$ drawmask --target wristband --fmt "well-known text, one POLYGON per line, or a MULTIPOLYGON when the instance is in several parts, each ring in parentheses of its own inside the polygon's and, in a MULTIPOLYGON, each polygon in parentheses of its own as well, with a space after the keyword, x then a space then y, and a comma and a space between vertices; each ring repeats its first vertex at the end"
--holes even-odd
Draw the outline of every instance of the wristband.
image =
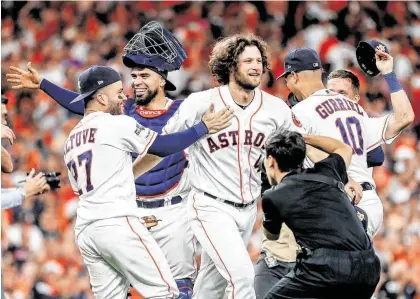
POLYGON ((392 73, 385 74, 384 77, 388 85, 391 94, 392 93, 397 92, 401 90, 402 90, 402 88, 394 72, 390 72, 392 73))

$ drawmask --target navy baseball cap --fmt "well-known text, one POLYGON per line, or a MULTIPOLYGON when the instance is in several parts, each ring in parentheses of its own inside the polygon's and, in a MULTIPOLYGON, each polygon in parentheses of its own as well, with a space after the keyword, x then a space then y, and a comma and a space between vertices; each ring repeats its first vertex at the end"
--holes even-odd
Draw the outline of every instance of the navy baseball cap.
POLYGON ((308 70, 316 70, 321 68, 322 66, 320 59, 316 51, 310 48, 296 48, 296 49, 289 51, 285 57, 284 64, 284 69, 285 69, 284 73, 280 75, 277 79, 285 77, 292 72, 296 72, 308 70))
POLYGON ((171 82, 167 79, 168 74, 168 70, 163 69, 161 70, 162 65, 164 60, 159 57, 151 57, 146 55, 140 54, 134 54, 126 53, 123 57, 123 62, 126 67, 131 68, 138 67, 147 68, 157 73, 163 77, 166 81, 165 90, 170 91, 176 91, 176 86, 171 82))
POLYGON ((119 73, 111 67, 101 66, 92 66, 86 70, 81 73, 78 80, 80 95, 74 99, 71 103, 79 102, 88 98, 92 95, 98 90, 116 82, 121 81, 121 77, 119 73))
POLYGON ((375 54, 377 49, 385 52, 389 54, 388 48, 382 43, 376 40, 370 40, 366 42, 364 41, 359 42, 358 46, 356 49, 356 55, 358 63, 361 69, 367 74, 372 77, 378 75, 380 72, 376 65, 376 59, 375 54))

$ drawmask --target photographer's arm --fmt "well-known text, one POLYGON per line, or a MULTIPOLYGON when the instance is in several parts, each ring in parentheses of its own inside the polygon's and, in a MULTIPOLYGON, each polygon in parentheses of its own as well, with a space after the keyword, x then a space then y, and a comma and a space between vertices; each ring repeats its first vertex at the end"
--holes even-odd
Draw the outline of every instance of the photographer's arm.
POLYGON ((315 148, 330 154, 334 153, 340 155, 343 159, 345 163, 347 169, 350 164, 353 152, 351 147, 336 139, 324 136, 307 135, 303 135, 306 144, 314 147, 315 148))
POLYGON ((20 206, 25 198, 25 194, 21 188, 12 188, 10 189, 2 189, 1 192, 1 209, 5 209, 12 208, 18 206, 20 206))
POLYGON ((1 150, 1 171, 5 173, 11 173, 13 170, 13 164, 12 159, 10 155, 4 147, 2 145, 1 150))

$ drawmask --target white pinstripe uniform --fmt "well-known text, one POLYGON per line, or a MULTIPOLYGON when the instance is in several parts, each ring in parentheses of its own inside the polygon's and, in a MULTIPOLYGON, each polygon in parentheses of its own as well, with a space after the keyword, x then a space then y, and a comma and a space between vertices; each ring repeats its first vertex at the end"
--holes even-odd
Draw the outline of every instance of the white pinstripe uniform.
POLYGON ((261 180, 257 165, 267 138, 276 129, 295 129, 289 108, 283 101, 256 88, 252 102, 244 109, 235 104, 227 85, 221 87, 191 94, 180 107, 175 115, 168 122, 163 131, 169 133, 181 131, 190 127, 197 123, 212 102, 216 112, 228 105, 234 109, 235 116, 231 126, 215 134, 206 136, 188 148, 190 165, 192 190, 189 197, 188 208, 188 216, 193 232, 204 249, 201 266, 195 286, 193 298, 223 298, 226 289, 228 298, 252 299, 256 296, 253 288, 254 270, 247 250, 247 246, 256 218, 257 207, 256 202, 260 195, 261 180), (220 200, 224 200, 238 204, 251 204, 243 208, 235 207, 220 200))
MULTIPOLYGON (((385 134, 390 118, 390 114, 386 115, 382 117, 370 118, 361 106, 347 98, 330 90, 324 89, 316 92, 293 107, 292 111, 297 120, 301 123, 304 129, 310 134, 332 137, 340 140, 350 145, 353 149, 353 154, 351 163, 348 169, 348 175, 358 183, 368 182, 375 188, 375 183, 372 177, 372 173, 367 166, 366 156, 368 151, 383 143, 391 143, 397 136, 390 139, 385 139, 385 134)), ((379 230, 383 220, 383 208, 382 203, 375 190, 365 190, 358 206, 364 210, 368 216, 368 233, 372 238, 379 230)))
POLYGON ((136 152, 143 157, 156 137, 156 133, 138 124, 134 119, 124 115, 115 116, 101 112, 94 112, 84 117, 71 132, 66 142, 64 159, 69 171, 69 178, 73 189, 79 196, 75 229, 77 242, 90 276, 90 280, 95 298, 113 298, 122 299, 127 297, 127 292, 130 284, 146 298, 176 298, 178 290, 163 253, 141 220, 136 216, 135 189, 131 152, 136 152))

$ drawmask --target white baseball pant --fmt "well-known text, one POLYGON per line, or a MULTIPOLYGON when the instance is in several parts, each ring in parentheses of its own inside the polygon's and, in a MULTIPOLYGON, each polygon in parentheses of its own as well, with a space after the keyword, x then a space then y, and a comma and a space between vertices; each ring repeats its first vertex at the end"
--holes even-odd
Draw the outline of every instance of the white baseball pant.
POLYGON ((90 276, 90 281, 95 298, 105 298, 126 299, 130 283, 143 297, 157 299, 177 298, 179 293, 175 282, 163 253, 141 220, 136 217, 118 217, 96 221, 90 224, 77 236, 77 243, 90 276))
POLYGON ((361 200, 357 206, 364 210, 368 216, 368 224, 367 231, 368 235, 372 238, 378 233, 381 227, 383 220, 383 205, 380 199, 375 190, 367 190, 363 191, 363 195, 361 200))
POLYGON ((187 212, 187 201, 186 198, 181 203, 169 206, 154 209, 142 208, 137 209, 140 217, 153 215, 160 220, 158 225, 150 229, 151 234, 163 252, 168 262, 172 274, 175 280, 184 279, 188 278, 194 280, 197 274, 196 255, 196 248, 195 239, 188 221, 187 212))
POLYGON ((254 270, 253 265, 247 250, 247 245, 249 241, 256 218, 257 212, 257 206, 256 204, 243 208, 237 208, 208 197, 202 193, 195 191, 190 192, 188 204, 188 217, 194 234, 200 243, 203 249, 202 262, 194 288, 193 299, 206 299, 210 298, 214 299, 223 298, 226 289, 227 298, 232 299, 252 299, 256 298, 254 287, 254 270))

